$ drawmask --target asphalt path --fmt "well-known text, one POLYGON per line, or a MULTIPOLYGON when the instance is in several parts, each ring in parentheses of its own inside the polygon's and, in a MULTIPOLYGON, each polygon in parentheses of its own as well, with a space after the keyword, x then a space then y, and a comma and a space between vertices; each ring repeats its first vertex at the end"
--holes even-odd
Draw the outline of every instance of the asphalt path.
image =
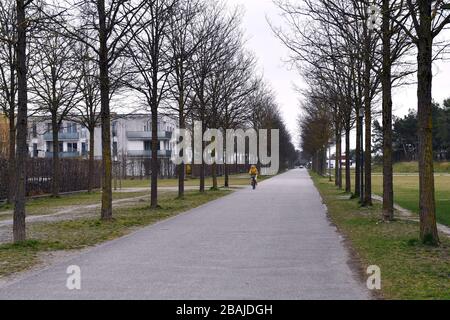
POLYGON ((0 299, 262 299, 370 299, 369 293, 349 263, 349 254, 340 235, 327 219, 326 209, 306 170, 293 170, 260 183, 256 190, 246 188, 170 219, 142 229, 129 235, 95 247, 67 260, 56 263, 43 270, 29 274, 0 288, 0 299), (79 266, 81 289, 68 290, 67 283, 69 266, 79 266))

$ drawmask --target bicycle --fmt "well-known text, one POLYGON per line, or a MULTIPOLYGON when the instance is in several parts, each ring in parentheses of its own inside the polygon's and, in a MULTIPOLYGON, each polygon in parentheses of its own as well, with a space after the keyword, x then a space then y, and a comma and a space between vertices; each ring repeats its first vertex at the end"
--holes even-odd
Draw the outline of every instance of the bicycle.
POLYGON ((257 189, 256 188, 257 182, 256 177, 254 174, 251 178, 251 185, 253 190, 257 189))

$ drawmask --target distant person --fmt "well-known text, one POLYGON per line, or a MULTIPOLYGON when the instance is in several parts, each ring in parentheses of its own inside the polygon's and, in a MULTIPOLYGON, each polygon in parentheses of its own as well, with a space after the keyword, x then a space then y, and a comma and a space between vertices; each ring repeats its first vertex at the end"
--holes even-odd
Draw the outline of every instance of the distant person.
POLYGON ((257 184, 257 177, 259 173, 257 167, 254 165, 253 165, 250 167, 249 174, 251 177, 251 184, 253 188, 254 189, 255 189, 257 184))

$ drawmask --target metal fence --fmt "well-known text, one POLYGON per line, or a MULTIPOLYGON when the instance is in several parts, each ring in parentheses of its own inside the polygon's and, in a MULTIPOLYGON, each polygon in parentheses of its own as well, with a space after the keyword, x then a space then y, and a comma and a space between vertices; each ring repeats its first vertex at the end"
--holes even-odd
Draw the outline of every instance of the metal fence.
MULTIPOLYGON (((32 196, 50 194, 52 186, 52 159, 46 158, 29 158, 26 165, 27 175, 27 184, 26 188, 27 196, 32 196)), ((88 160, 78 159, 60 159, 60 193, 88 190, 88 160)), ((121 159, 122 161, 114 163, 113 170, 113 177, 130 178, 149 178, 151 174, 151 163, 150 159, 121 159)), ((8 166, 8 160, 0 157, 0 200, 5 200, 9 191, 8 166)), ((175 178, 177 174, 176 166, 168 159, 159 159, 159 172, 158 176, 161 178, 175 178)), ((94 188, 101 188, 101 160, 95 160, 94 179, 94 188)), ((249 170, 246 165, 228 165, 229 174, 245 173, 249 170)), ((196 165, 192 165, 186 174, 187 176, 198 177, 200 174, 200 166, 196 165)), ((216 170, 218 177, 224 174, 224 165, 217 165, 216 170)), ((205 172, 206 176, 211 175, 211 166, 205 166, 205 172)))
MULTIPOLYGON (((27 175, 27 183, 26 188, 27 196, 33 196, 51 193, 52 181, 52 159, 38 158, 29 158, 26 165, 27 175)), ((61 176, 60 181, 60 192, 71 192, 87 190, 88 186, 88 161, 79 159, 60 159, 61 176)), ((8 172, 8 159, 0 159, 0 200, 4 200, 7 196, 9 187, 8 172)), ((101 161, 95 161, 94 168, 94 188, 99 188, 101 185, 101 161)))
MULTIPOLYGON (((114 169, 114 175, 119 176, 123 179, 146 179, 150 177, 151 173, 151 159, 147 158, 122 158, 120 162, 115 164, 114 169)), ((173 164, 169 158, 159 159, 159 168, 158 177, 164 179, 177 177, 177 166, 173 164)), ((228 174, 235 174, 244 173, 248 172, 249 166, 247 165, 239 165, 235 164, 233 165, 228 165, 228 174)), ((187 165, 190 169, 186 168, 186 176, 199 177, 200 175, 201 165, 187 165)), ((216 165, 216 172, 219 177, 225 174, 225 165, 216 165)), ((205 165, 205 175, 209 177, 212 173, 212 166, 208 165, 205 165)))

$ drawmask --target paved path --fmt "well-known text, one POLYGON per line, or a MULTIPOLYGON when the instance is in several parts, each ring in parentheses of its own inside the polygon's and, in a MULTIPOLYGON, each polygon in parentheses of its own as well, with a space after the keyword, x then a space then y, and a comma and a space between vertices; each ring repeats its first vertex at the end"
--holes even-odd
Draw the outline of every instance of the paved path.
POLYGON ((143 229, 128 236, 101 245, 70 259, 0 288, 0 298, 47 299, 51 298, 66 299, 366 299, 370 296, 348 265, 348 254, 339 235, 327 219, 320 197, 305 170, 294 170, 261 183, 255 192, 247 188, 166 221, 143 229), (81 290, 69 291, 66 287, 66 270, 69 265, 78 265, 81 269, 81 290))

